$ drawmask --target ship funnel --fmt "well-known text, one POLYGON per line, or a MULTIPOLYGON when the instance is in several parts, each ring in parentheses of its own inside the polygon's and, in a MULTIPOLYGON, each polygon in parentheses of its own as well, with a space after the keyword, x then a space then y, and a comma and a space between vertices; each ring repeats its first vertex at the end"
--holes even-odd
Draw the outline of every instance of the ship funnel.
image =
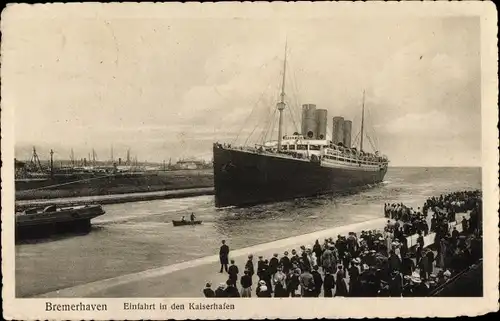
POLYGON ((333 144, 344 143, 344 118, 342 117, 336 116, 338 117, 333 117, 332 139, 333 144))
POLYGON ((325 109, 317 109, 316 112, 317 133, 316 139, 322 139, 320 140, 326 139, 327 123, 327 110, 325 109))
POLYGON ((309 139, 313 139, 316 138, 317 131, 316 110, 316 105, 312 104, 305 104, 303 105, 302 116, 302 135, 309 139))
POLYGON ((343 124, 343 142, 344 146, 351 148, 351 139, 352 125, 352 121, 348 120, 345 120, 343 124))

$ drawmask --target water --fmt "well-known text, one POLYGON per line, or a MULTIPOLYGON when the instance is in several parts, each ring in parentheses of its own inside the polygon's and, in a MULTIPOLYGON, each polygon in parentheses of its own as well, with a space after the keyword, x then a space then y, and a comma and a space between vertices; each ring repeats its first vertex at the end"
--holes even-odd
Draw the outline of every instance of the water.
POLYGON ((109 205, 103 206, 107 214, 93 220, 93 228, 89 235, 73 236, 64 236, 16 246, 16 296, 27 297, 63 288, 171 264, 218 253, 221 239, 226 239, 232 249, 240 248, 342 225, 383 217, 383 206, 385 202, 401 202, 416 208, 422 205, 427 197, 460 190, 481 188, 481 168, 390 168, 383 183, 354 195, 328 196, 312 199, 302 199, 241 209, 232 208, 215 209, 213 196, 207 196, 109 205), (185 215, 187 220, 191 212, 195 213, 198 219, 204 221, 201 226, 172 227, 171 221, 185 215))

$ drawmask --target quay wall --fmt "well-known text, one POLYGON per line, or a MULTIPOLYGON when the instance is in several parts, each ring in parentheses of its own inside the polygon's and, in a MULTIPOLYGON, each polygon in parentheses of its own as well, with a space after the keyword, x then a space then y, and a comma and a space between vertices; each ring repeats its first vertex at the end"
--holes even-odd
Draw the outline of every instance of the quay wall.
POLYGON ((16 200, 54 199, 57 198, 80 197, 120 194, 155 192, 188 189, 213 187, 213 169, 198 170, 160 171, 152 172, 120 174, 104 176, 88 176, 54 177, 53 179, 41 180, 20 180, 16 181, 16 200))
POLYGON ((188 189, 164 191, 140 193, 120 194, 74 197, 65 198, 45 199, 16 200, 16 210, 21 211, 27 208, 34 207, 39 207, 46 206, 50 204, 65 205, 76 205, 93 204, 97 203, 101 205, 110 204, 114 204, 141 201, 189 197, 207 195, 214 195, 214 187, 204 187, 202 188, 192 188, 188 189))

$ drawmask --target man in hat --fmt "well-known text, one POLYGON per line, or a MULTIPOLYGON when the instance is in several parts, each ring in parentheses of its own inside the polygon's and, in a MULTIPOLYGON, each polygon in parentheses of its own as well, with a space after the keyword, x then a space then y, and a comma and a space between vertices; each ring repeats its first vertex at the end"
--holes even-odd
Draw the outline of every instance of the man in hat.
POLYGON ((224 283, 220 283, 218 287, 215 292, 215 297, 220 297, 218 298, 226 297, 225 286, 227 285, 224 283))
POLYGON ((314 283, 314 289, 313 296, 315 297, 319 297, 323 284, 323 280, 321 275, 318 270, 319 270, 319 266, 315 265, 311 274, 312 274, 314 283))
POLYGON ((314 280, 313 275, 309 272, 310 271, 306 268, 302 273, 299 278, 301 289, 301 296, 304 297, 313 297, 314 289, 314 280))
POLYGON ((277 270, 279 263, 278 257, 278 253, 274 253, 273 257, 270 259, 269 264, 269 272, 272 277, 277 271, 277 270))
POLYGON ((265 269, 265 262, 263 258, 263 256, 258 256, 257 269, 257 277, 258 275, 259 279, 263 279, 263 272, 265 269))
POLYGON ((299 258, 299 257, 295 249, 293 249, 292 252, 292 258, 291 256, 290 261, 292 265, 294 264, 298 264, 299 258))
POLYGON ((236 287, 239 271, 238 267, 235 264, 235 263, 234 259, 231 259, 231 265, 228 270, 229 278, 229 280, 234 284, 232 285, 236 287))
POLYGON ((323 283, 324 297, 333 297, 333 290, 335 287, 335 281, 334 277, 331 273, 330 269, 327 269, 325 272, 324 282, 323 283))
POLYGON ((232 279, 228 279, 226 282, 227 287, 226 287, 225 291, 226 293, 226 297, 240 297, 240 295, 232 279))
POLYGON ((204 295, 206 298, 210 298, 215 297, 215 293, 211 288, 211 283, 207 281, 206 286, 203 291, 204 295))
POLYGON ((290 270, 291 266, 290 260, 288 256, 288 251, 286 251, 285 250, 284 255, 280 260, 280 266, 282 267, 283 271, 283 273, 288 274, 290 270))
POLYGON ((246 269, 249 273, 247 274, 249 275, 251 279, 255 273, 253 261, 253 256, 251 253, 248 257, 248 259, 245 265, 245 271, 246 269))
POLYGON ((297 291, 300 284, 300 280, 299 280, 301 272, 300 269, 293 269, 295 270, 290 270, 290 271, 287 277, 286 283, 286 287, 288 295, 287 296, 295 297, 296 295, 296 291, 297 291))
POLYGON ((332 270, 332 268, 335 262, 334 263, 334 259, 332 251, 332 247, 329 243, 329 246, 323 251, 321 260, 323 268, 324 272, 325 271, 328 269, 332 270))
POLYGON ((401 275, 401 273, 397 270, 393 270, 390 275, 389 288, 389 295, 392 297, 401 297, 402 295, 402 291, 403 281, 401 275))
POLYGON ((240 280, 240 283, 242 287, 241 293, 241 297, 251 297, 251 288, 253 284, 252 278, 249 270, 245 270, 243 275, 240 280))
POLYGON ((221 265, 220 272, 221 274, 223 271, 223 267, 227 273, 228 271, 228 260, 229 248, 226 244, 225 240, 222 240, 222 246, 220 247, 219 256, 221 265))
POLYGON ((320 244, 319 245, 319 240, 316 240, 312 250, 314 252, 317 259, 317 265, 321 265, 321 257, 323 250, 320 244))

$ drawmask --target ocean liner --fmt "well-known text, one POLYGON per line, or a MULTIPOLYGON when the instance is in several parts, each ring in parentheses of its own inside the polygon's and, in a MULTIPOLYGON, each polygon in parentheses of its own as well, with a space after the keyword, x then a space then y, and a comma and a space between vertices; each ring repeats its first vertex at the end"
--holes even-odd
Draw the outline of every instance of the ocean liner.
POLYGON ((365 92, 363 96, 360 139, 359 147, 352 147, 351 142, 352 122, 341 117, 333 117, 331 140, 327 140, 327 109, 317 109, 315 104, 303 104, 302 110, 301 133, 296 132, 292 135, 283 135, 283 112, 286 108, 285 97, 285 79, 287 64, 286 45, 280 96, 276 109, 279 113, 278 134, 277 140, 271 140, 255 146, 236 146, 217 142, 213 144, 215 199, 215 207, 234 206, 238 207, 346 191, 381 182, 387 171, 389 160, 377 151, 370 153, 363 150, 365 107, 365 92))

